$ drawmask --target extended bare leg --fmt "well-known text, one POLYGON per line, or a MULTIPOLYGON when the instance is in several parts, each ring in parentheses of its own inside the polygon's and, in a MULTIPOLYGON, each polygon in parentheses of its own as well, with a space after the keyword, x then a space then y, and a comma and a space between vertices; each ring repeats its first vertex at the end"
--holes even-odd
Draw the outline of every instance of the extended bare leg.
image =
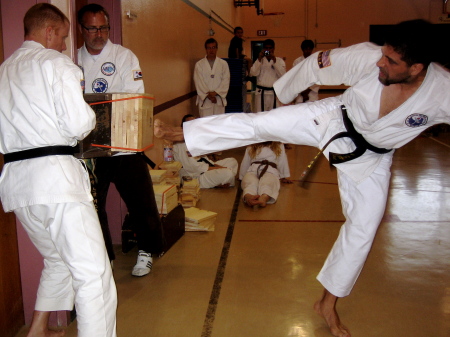
POLYGON ((65 330, 56 330, 58 331, 50 330, 48 327, 50 312, 42 311, 38 311, 34 310, 32 321, 27 337, 60 337, 65 335, 65 330))
POLYGON ((314 304, 314 309, 319 315, 323 317, 328 325, 333 336, 340 337, 351 337, 349 330, 341 323, 338 315, 336 309, 336 305, 338 298, 330 293, 328 290, 324 289, 323 297, 314 304))

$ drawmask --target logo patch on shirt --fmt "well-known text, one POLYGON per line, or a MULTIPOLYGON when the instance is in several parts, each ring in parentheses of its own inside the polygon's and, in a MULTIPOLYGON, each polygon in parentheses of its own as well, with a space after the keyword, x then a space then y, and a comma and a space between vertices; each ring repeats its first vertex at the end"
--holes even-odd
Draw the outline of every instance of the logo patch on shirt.
POLYGON ((104 93, 107 91, 108 87, 108 83, 105 79, 101 78, 98 78, 94 80, 92 84, 92 92, 95 93, 104 93))
POLYGON ((321 51, 318 56, 318 62, 319 68, 323 68, 331 66, 331 60, 330 56, 331 50, 324 50, 326 51, 321 51))
POLYGON ((143 78, 142 71, 140 70, 134 70, 132 71, 133 73, 133 77, 135 81, 140 80, 144 79, 143 78))
POLYGON ((427 124, 428 118, 427 116, 422 114, 415 113, 408 116, 405 121, 405 124, 410 127, 417 127, 422 126, 427 124))
POLYGON ((103 63, 101 67, 101 71, 104 75, 109 76, 113 75, 114 74, 116 69, 114 64, 110 62, 105 62, 107 63, 103 63))
POLYGON ((85 80, 83 79, 81 80, 80 81, 80 85, 82 89, 82 90, 84 94, 85 88, 85 80))

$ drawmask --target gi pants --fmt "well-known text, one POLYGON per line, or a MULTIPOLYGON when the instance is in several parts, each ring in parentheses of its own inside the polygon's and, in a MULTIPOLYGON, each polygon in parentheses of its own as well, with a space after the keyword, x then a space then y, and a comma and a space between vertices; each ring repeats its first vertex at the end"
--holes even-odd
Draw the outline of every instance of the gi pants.
POLYGON ((135 230, 138 248, 152 254, 158 255, 162 252, 163 246, 163 242, 161 222, 157 207, 152 183, 147 163, 138 155, 134 154, 109 157, 105 157, 97 158, 96 163, 95 172, 98 181, 96 186, 98 199, 98 212, 110 260, 114 260, 115 256, 108 224, 108 219, 106 209, 107 194, 111 182, 114 183, 121 197, 127 206, 130 218, 130 222, 135 230))
POLYGON ((242 179, 241 186, 243 190, 243 196, 247 195, 245 194, 258 195, 267 194, 270 198, 267 204, 271 204, 275 203, 278 197, 280 188, 280 179, 272 173, 266 172, 259 180, 255 172, 247 172, 242 179))
POLYGON ((237 173, 238 167, 238 162, 233 158, 225 158, 214 163, 227 168, 209 170, 200 175, 199 178, 200 188, 212 188, 221 185, 230 184, 230 188, 235 185, 235 177, 237 173))
POLYGON ((77 316, 78 337, 116 337, 116 318, 117 298, 116 289, 97 216, 92 202, 73 202, 42 205, 34 205, 13 210, 27 232, 31 240, 44 258, 44 265, 37 294, 35 309, 39 311, 49 311, 72 310, 75 304, 77 316))
POLYGON ((390 168, 392 161, 392 156, 388 155, 383 157, 381 163, 370 176, 358 184, 342 172, 338 171, 338 177, 339 189, 343 211, 346 221, 341 228, 339 235, 317 278, 328 291, 339 298, 349 295, 362 269, 372 245, 376 232, 384 214, 387 201, 390 177, 390 168))

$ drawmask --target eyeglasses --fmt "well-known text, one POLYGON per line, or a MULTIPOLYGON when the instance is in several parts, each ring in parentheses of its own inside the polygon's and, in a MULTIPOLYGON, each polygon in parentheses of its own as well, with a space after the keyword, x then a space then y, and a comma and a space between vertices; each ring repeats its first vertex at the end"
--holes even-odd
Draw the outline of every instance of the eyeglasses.
POLYGON ((89 33, 93 34, 98 32, 99 30, 101 33, 105 33, 109 32, 110 28, 110 26, 103 26, 98 28, 96 27, 87 27, 83 25, 81 25, 82 27, 88 31, 88 33, 89 33))

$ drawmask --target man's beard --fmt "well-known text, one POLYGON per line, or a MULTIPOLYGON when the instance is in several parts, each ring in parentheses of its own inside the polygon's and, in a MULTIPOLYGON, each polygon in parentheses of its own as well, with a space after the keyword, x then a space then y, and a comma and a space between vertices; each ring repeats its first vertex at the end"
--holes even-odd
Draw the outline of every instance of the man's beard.
POLYGON ((387 76, 383 77, 385 78, 383 78, 379 75, 378 79, 383 85, 388 86, 392 84, 398 84, 409 83, 410 81, 411 76, 410 74, 405 72, 405 73, 399 75, 395 78, 392 78, 388 77, 385 72, 383 72, 380 68, 380 72, 387 76))
POLYGON ((97 50, 102 50, 105 46, 107 42, 108 41, 102 38, 95 38, 92 42, 91 40, 88 46, 92 49, 97 50))

